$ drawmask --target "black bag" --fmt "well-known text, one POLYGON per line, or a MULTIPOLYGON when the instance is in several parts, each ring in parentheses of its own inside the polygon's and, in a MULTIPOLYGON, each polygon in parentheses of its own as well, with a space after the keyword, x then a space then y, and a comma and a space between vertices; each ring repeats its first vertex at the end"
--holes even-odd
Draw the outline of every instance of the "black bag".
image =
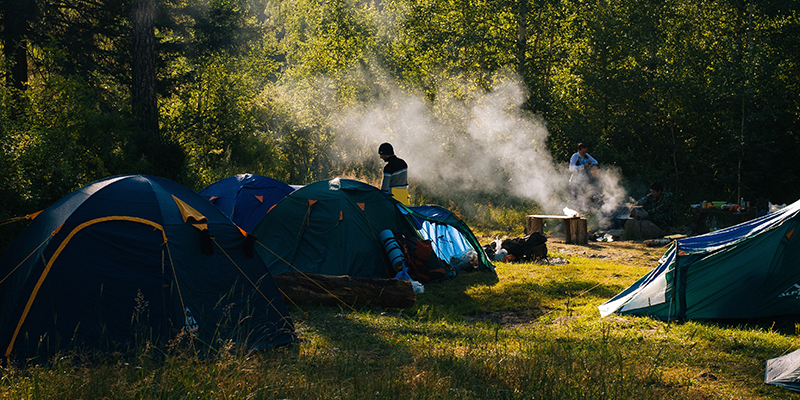
POLYGON ((533 232, 532 234, 526 237, 521 237, 503 240, 501 247, 507 250, 509 254, 513 255, 516 261, 530 261, 541 260, 547 258, 547 250, 546 243, 547 239, 541 232, 533 232))

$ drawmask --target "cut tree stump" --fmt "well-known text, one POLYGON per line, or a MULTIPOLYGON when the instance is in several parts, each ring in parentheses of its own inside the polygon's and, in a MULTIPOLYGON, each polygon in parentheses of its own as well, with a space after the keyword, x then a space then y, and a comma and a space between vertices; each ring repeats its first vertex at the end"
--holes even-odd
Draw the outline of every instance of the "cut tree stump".
POLYGON ((407 308, 413 306, 416 300, 416 295, 410 281, 397 279, 363 278, 344 276, 333 276, 316 274, 286 273, 273 276, 278 286, 290 302, 299 303, 305 302, 323 305, 338 305, 342 303, 349 305, 360 305, 367 304, 387 308, 407 308))
POLYGON ((562 220, 565 236, 565 242, 568 244, 588 244, 587 220, 585 218, 569 216, 555 215, 526 215, 525 235, 529 235, 534 232, 538 232, 543 233, 543 223, 544 219, 555 219, 562 220))

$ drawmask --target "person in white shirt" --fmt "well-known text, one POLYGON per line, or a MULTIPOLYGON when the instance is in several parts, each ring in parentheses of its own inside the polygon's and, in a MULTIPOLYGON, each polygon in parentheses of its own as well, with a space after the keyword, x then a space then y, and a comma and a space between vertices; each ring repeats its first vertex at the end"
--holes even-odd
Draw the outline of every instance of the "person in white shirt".
POLYGON ((593 188, 586 186, 593 186, 593 181, 596 176, 598 164, 597 160, 588 154, 588 146, 584 143, 579 143, 577 152, 572 155, 570 159, 569 169, 572 173, 569 182, 572 206, 577 207, 579 211, 586 211, 588 199, 595 195, 593 188))

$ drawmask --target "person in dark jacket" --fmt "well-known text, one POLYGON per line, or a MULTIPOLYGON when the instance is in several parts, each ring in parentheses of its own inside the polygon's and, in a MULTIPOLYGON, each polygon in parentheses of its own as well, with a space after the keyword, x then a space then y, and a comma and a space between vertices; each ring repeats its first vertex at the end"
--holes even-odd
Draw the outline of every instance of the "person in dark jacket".
POLYGON ((392 193, 392 189, 396 188, 401 189, 408 190, 408 184, 407 175, 408 167, 405 161, 397 157, 394 153, 392 145, 388 143, 384 143, 379 146, 379 157, 387 163, 383 171, 383 177, 381 186, 381 190, 388 193, 392 193))
POLYGON ((663 230, 668 230, 676 225, 677 219, 672 199, 671 193, 665 190, 662 182, 654 182, 650 187, 650 193, 638 201, 636 204, 647 212, 647 219, 651 220, 656 225, 663 230))

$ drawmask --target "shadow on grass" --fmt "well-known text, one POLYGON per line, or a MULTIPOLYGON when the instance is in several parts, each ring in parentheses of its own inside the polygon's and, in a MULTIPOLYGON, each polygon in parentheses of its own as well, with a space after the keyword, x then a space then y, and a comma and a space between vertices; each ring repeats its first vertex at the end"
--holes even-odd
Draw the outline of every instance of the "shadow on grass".
MULTIPOLYGON (((310 317, 302 323, 319 336, 313 355, 303 354, 292 367, 304 384, 337 389, 337 382, 347 382, 343 389, 351 398, 380 392, 381 398, 469 398, 478 395, 488 398, 605 398, 609 397, 648 398, 699 398, 691 391, 679 390, 703 371, 727 377, 747 379, 763 372, 763 360, 784 351, 782 342, 769 340, 763 329, 710 321, 670 325, 633 323, 623 319, 575 318, 558 324, 538 325, 522 330, 505 330, 502 326, 522 324, 535 320, 546 307, 530 308, 513 311, 495 308, 490 300, 520 296, 555 302, 590 293, 593 298, 616 293, 616 289, 590 280, 555 280, 547 282, 499 282, 494 274, 463 275, 451 281, 425 285, 426 292, 419 296, 417 305, 407 309, 358 308, 355 312, 343 307, 319 307, 308 310, 310 317), (719 362, 720 355, 740 355, 742 361, 733 367, 719 362), (495 350, 506 346, 520 350, 512 354, 495 350), (669 373, 677 368, 688 370, 677 378, 669 373), (698 343, 704 352, 692 351, 698 343), (488 310, 469 314, 464 310, 488 310), (729 332, 730 328, 751 332, 729 332), (476 287, 484 291, 475 296, 476 287)), ((758 385, 759 390, 781 394, 778 389, 758 385)), ((309 392, 289 393, 299 396, 309 392)))
MULTIPOLYGON (((482 271, 478 272, 458 274, 454 279, 445 281, 428 283, 424 285, 424 293, 417 294, 416 302, 413 307, 402 309, 396 309, 365 306, 360 306, 353 309, 346 305, 328 307, 300 304, 300 307, 307 316, 305 323, 324 336, 329 337, 331 332, 339 332, 343 330, 351 330, 353 335, 370 336, 376 335, 381 332, 363 324, 355 324, 347 318, 342 318, 349 312, 387 315, 400 319, 408 319, 420 322, 427 322, 441 320, 452 322, 463 322, 465 315, 487 310, 487 304, 482 300, 467 294, 470 289, 476 287, 491 287, 496 285, 499 281, 497 274, 492 271, 482 271)), ((402 329, 401 334, 413 334, 415 330, 402 329)))
POLYGON ((594 297, 606 298, 610 298, 616 295, 624 288, 619 285, 613 285, 599 284, 595 281, 585 280, 565 280, 563 281, 550 281, 540 285, 536 285, 539 292, 546 296, 552 297, 556 299, 562 299, 571 298, 577 296, 585 296, 590 294, 594 297))
POLYGON ((459 274, 454 279, 446 281, 429 283, 425 285, 425 292, 417 296, 417 304, 410 310, 414 315, 427 319, 444 318, 450 321, 461 320, 463 315, 485 310, 486 305, 479 299, 468 293, 476 287, 495 287, 500 281, 495 271, 480 271, 476 272, 459 274))
MULTIPOLYGON (((320 307, 308 312, 311 316, 305 323, 320 336, 312 350, 293 360, 290 367, 295 383, 287 386, 281 394, 300 397, 334 391, 346 398, 380 394, 381 398, 543 398, 559 399, 580 398, 694 398, 690 395, 680 396, 675 381, 662 375, 664 365, 675 365, 683 357, 664 340, 648 340, 641 335, 615 334, 608 324, 579 323, 583 334, 562 335, 562 327, 510 332, 498 327, 469 327, 469 320, 466 325, 419 321, 396 310, 390 315, 374 315, 370 309, 354 313, 335 307, 320 307), (497 351, 509 347, 515 352, 497 351)), ((758 354, 773 348, 754 348, 758 354)))

